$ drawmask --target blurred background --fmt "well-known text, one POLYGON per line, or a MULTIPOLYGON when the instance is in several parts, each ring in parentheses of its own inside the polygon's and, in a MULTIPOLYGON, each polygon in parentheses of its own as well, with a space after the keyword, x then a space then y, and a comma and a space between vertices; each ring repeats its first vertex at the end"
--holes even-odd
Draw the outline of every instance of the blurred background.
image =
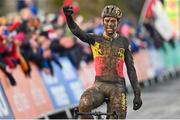
MULTIPOLYGON (((132 111, 132 102, 134 97, 131 86, 126 73, 126 68, 124 69, 128 93, 127 97, 128 111, 127 118, 140 119, 149 119, 153 118, 158 119, 167 118, 176 119, 180 119, 180 92, 180 27, 180 0, 0 0, 0 90, 0 119, 21 118, 21 119, 30 118, 55 119, 62 118, 73 118, 74 108, 78 105, 80 97, 84 90, 91 86, 94 80, 94 67, 91 49, 88 44, 82 42, 72 34, 66 24, 66 20, 62 11, 62 7, 66 5, 73 5, 74 14, 73 16, 76 22, 85 32, 89 33, 102 34, 103 30, 101 15, 101 11, 105 5, 114 4, 123 10, 123 16, 117 30, 120 35, 127 37, 130 42, 135 65, 140 85, 142 89, 142 95, 143 105, 141 109, 137 111, 132 111)), ((106 104, 104 104, 94 111, 99 111, 106 112, 106 104)))

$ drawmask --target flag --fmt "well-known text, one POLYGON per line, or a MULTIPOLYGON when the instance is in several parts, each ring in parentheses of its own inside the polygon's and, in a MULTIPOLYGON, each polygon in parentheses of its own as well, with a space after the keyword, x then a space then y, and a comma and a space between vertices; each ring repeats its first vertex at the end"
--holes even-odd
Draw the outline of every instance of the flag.
POLYGON ((152 6, 155 4, 156 0, 145 0, 145 2, 140 16, 139 23, 142 23, 143 22, 145 18, 153 17, 152 6))

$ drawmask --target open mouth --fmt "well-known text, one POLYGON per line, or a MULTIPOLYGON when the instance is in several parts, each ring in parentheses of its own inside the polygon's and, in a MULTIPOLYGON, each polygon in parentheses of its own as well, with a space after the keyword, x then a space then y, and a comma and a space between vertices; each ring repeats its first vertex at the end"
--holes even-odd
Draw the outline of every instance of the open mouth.
POLYGON ((113 32, 113 29, 109 28, 106 30, 109 32, 113 32))
POLYGON ((112 30, 112 28, 107 28, 107 30, 112 30))

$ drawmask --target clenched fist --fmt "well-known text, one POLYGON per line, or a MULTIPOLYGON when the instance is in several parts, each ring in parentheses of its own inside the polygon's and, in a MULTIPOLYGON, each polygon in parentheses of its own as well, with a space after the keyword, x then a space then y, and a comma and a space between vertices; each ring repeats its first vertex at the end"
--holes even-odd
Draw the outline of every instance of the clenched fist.
POLYGON ((63 9, 64 13, 66 16, 70 16, 74 13, 73 10, 72 6, 64 6, 63 9))
POLYGON ((142 101, 140 97, 138 96, 139 97, 135 96, 133 102, 133 108, 134 110, 138 110, 142 105, 142 101))

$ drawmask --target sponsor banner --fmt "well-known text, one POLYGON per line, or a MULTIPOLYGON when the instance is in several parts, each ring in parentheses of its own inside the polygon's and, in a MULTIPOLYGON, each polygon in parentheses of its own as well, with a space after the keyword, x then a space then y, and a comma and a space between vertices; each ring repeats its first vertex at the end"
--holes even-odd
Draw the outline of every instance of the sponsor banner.
POLYGON ((83 62, 82 62, 79 71, 78 69, 78 73, 82 82, 84 89, 86 89, 90 87, 91 87, 95 80, 95 67, 93 62, 91 62, 87 64, 83 62))
POLYGON ((45 74, 44 72, 41 72, 41 75, 43 79, 45 85, 51 100, 54 108, 57 109, 61 108, 70 104, 70 101, 67 93, 65 87, 61 82, 62 77, 63 78, 62 74, 60 70, 56 70, 60 75, 61 76, 59 79, 58 76, 55 75, 53 76, 49 74, 45 74))
POLYGON ((176 58, 174 57, 176 57, 175 53, 177 52, 174 51, 175 49, 174 50, 168 42, 164 42, 164 46, 165 50, 162 48, 160 49, 162 58, 163 58, 165 65, 166 69, 169 70, 173 70, 175 67, 176 62, 176 58))
POLYGON ((43 72, 41 72, 41 75, 43 79, 45 85, 51 100, 55 109, 60 109, 67 108, 74 105, 78 104, 80 96, 83 90, 82 87, 81 82, 79 79, 75 69, 74 68, 70 62, 69 59, 65 58, 60 58, 59 60, 62 65, 62 68, 58 68, 60 67, 55 64, 57 63, 52 62, 52 64, 54 72, 54 76, 50 75, 51 74, 46 74, 43 72))
POLYGON ((140 50, 139 52, 133 55, 135 68, 137 73, 137 76, 139 81, 146 80, 150 78, 154 77, 155 73, 154 69, 151 62, 152 62, 150 58, 150 56, 147 50, 140 50))
POLYGON ((7 99, 2 88, 1 83, 0 84, 0 119, 13 119, 13 114, 10 107, 7 99))
POLYGON ((35 111, 36 109, 37 115, 44 114, 48 112, 53 111, 53 107, 50 99, 48 95, 47 91, 45 87, 42 79, 39 73, 38 69, 36 65, 32 63, 30 63, 31 69, 32 70, 31 73, 31 77, 27 77, 26 80, 27 83, 25 84, 28 84, 28 87, 32 101, 32 103, 33 103, 35 107, 34 106, 35 111))
POLYGON ((36 109, 34 109, 35 107, 32 101, 33 101, 31 95, 29 91, 29 88, 27 83, 27 79, 24 75, 24 74, 21 69, 20 66, 17 66, 13 71, 13 73, 12 74, 15 79, 17 83, 17 85, 15 86, 11 86, 8 79, 2 71, 0 71, 0 78, 2 85, 3 88, 7 97, 11 108, 14 114, 14 117, 18 119, 26 119, 36 117, 37 115, 36 109))
POLYGON ((39 72, 37 68, 34 64, 30 63, 31 69, 32 69, 30 77, 28 76, 26 77, 19 66, 13 71, 13 76, 15 79, 17 83, 17 86, 12 86, 10 85, 7 77, 1 72, 2 82, 4 88, 9 101, 15 116, 15 118, 31 118, 39 116, 40 114, 44 114, 48 112, 53 111, 53 107, 50 99, 46 90, 43 82, 39 74, 39 72))
POLYGON ((66 86, 66 89, 68 93, 71 103, 71 105, 75 105, 79 103, 80 97, 82 95, 83 91, 83 86, 80 79, 78 74, 76 70, 71 63, 69 59, 65 57, 61 57, 59 60, 62 65, 63 69, 62 67, 62 72, 64 77, 63 82, 64 86, 66 86))
POLYGON ((163 73, 165 69, 165 64, 160 54, 160 51, 153 48, 152 49, 148 49, 148 52, 150 56, 150 59, 152 66, 153 67, 155 72, 157 76, 163 73))

